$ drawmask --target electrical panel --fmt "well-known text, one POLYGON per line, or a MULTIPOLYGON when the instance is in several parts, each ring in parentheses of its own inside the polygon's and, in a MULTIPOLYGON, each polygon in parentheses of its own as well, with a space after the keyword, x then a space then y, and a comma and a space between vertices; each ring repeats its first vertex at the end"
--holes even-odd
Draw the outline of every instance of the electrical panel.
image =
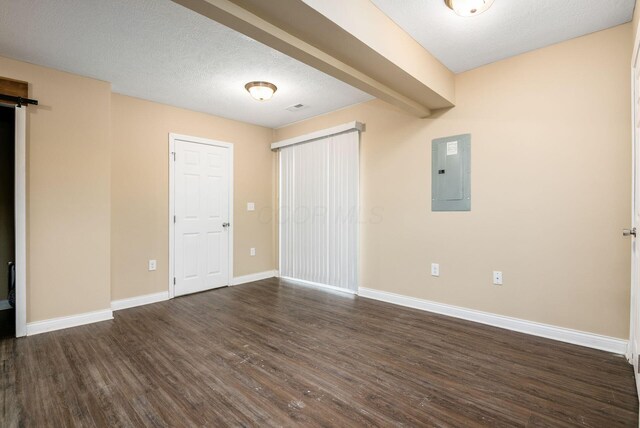
POLYGON ((470 182, 470 150, 471 134, 464 134, 455 136, 433 139, 432 144, 432 211, 471 211, 470 182))

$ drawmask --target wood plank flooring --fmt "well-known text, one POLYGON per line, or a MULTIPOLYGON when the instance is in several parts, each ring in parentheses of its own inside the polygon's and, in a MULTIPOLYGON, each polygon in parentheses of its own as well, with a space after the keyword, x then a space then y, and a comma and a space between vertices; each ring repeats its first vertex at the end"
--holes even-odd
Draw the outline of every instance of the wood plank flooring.
POLYGON ((0 427, 19 426, 159 426, 373 426, 612 427, 638 427, 638 405, 632 369, 621 356, 356 297, 345 296, 272 279, 178 298, 166 302, 115 312, 115 320, 25 338, 0 340, 0 427))

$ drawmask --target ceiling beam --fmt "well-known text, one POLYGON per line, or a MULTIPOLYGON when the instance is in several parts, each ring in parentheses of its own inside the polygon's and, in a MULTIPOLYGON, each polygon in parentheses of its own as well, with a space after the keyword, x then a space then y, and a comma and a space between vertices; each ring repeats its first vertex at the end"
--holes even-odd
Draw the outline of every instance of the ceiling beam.
MULTIPOLYGON (((433 109, 453 106, 453 74, 448 85, 448 76, 440 70, 436 73, 428 73, 437 77, 432 86, 437 87, 437 92, 420 79, 398 65, 398 58, 389 59, 353 34, 349 33, 322 13, 301 0, 279 0, 273 1, 251 0, 173 0, 173 1, 254 39, 289 56, 419 117, 428 117, 433 109)), ((431 56, 423 48, 422 53, 431 56)))
MULTIPOLYGON (((452 106, 455 100, 455 91, 454 74, 382 11, 370 0, 292 0, 295 2, 304 2, 318 17, 301 7, 296 10, 292 7, 287 11, 294 10, 294 14, 289 13, 289 27, 298 32, 299 37, 343 60, 345 59, 357 69, 434 109, 452 106), (316 22, 316 27, 310 29, 309 22, 316 22)), ((259 0, 233 0, 262 4, 259 0)), ((289 2, 290 0, 279 0, 271 3, 289 2)), ((277 15, 282 16, 283 12, 281 7, 277 15)))

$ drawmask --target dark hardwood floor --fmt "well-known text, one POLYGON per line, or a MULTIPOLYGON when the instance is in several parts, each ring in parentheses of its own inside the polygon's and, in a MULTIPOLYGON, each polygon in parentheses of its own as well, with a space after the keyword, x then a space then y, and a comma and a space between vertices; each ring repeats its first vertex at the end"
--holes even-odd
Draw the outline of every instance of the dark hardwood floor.
POLYGON ((203 293, 114 313, 115 320, 19 339, 5 339, 0 342, 0 426, 299 426, 510 426, 580 426, 597 427, 638 426, 638 405, 632 369, 620 356, 365 299, 349 297, 293 285, 273 279, 203 293))

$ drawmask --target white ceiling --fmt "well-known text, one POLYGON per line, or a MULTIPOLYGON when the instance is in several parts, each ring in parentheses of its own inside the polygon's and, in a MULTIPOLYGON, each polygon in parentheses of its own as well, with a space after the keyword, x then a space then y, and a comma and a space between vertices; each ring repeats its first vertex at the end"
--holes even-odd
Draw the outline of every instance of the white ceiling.
POLYGON ((443 0, 371 0, 378 7, 453 72, 458 73, 522 53, 628 22, 632 19, 635 0, 495 0, 491 8, 479 16, 464 18, 456 15, 446 7, 443 0))
POLYGON ((251 39, 168 0, 0 0, 0 55, 110 82, 114 92, 270 127, 277 127, 374 98, 369 95, 251 39), (267 80, 277 85, 279 89, 272 100, 261 103, 253 100, 244 89, 244 83, 255 80, 267 80), (299 102, 309 107, 295 112, 285 110, 299 102))

